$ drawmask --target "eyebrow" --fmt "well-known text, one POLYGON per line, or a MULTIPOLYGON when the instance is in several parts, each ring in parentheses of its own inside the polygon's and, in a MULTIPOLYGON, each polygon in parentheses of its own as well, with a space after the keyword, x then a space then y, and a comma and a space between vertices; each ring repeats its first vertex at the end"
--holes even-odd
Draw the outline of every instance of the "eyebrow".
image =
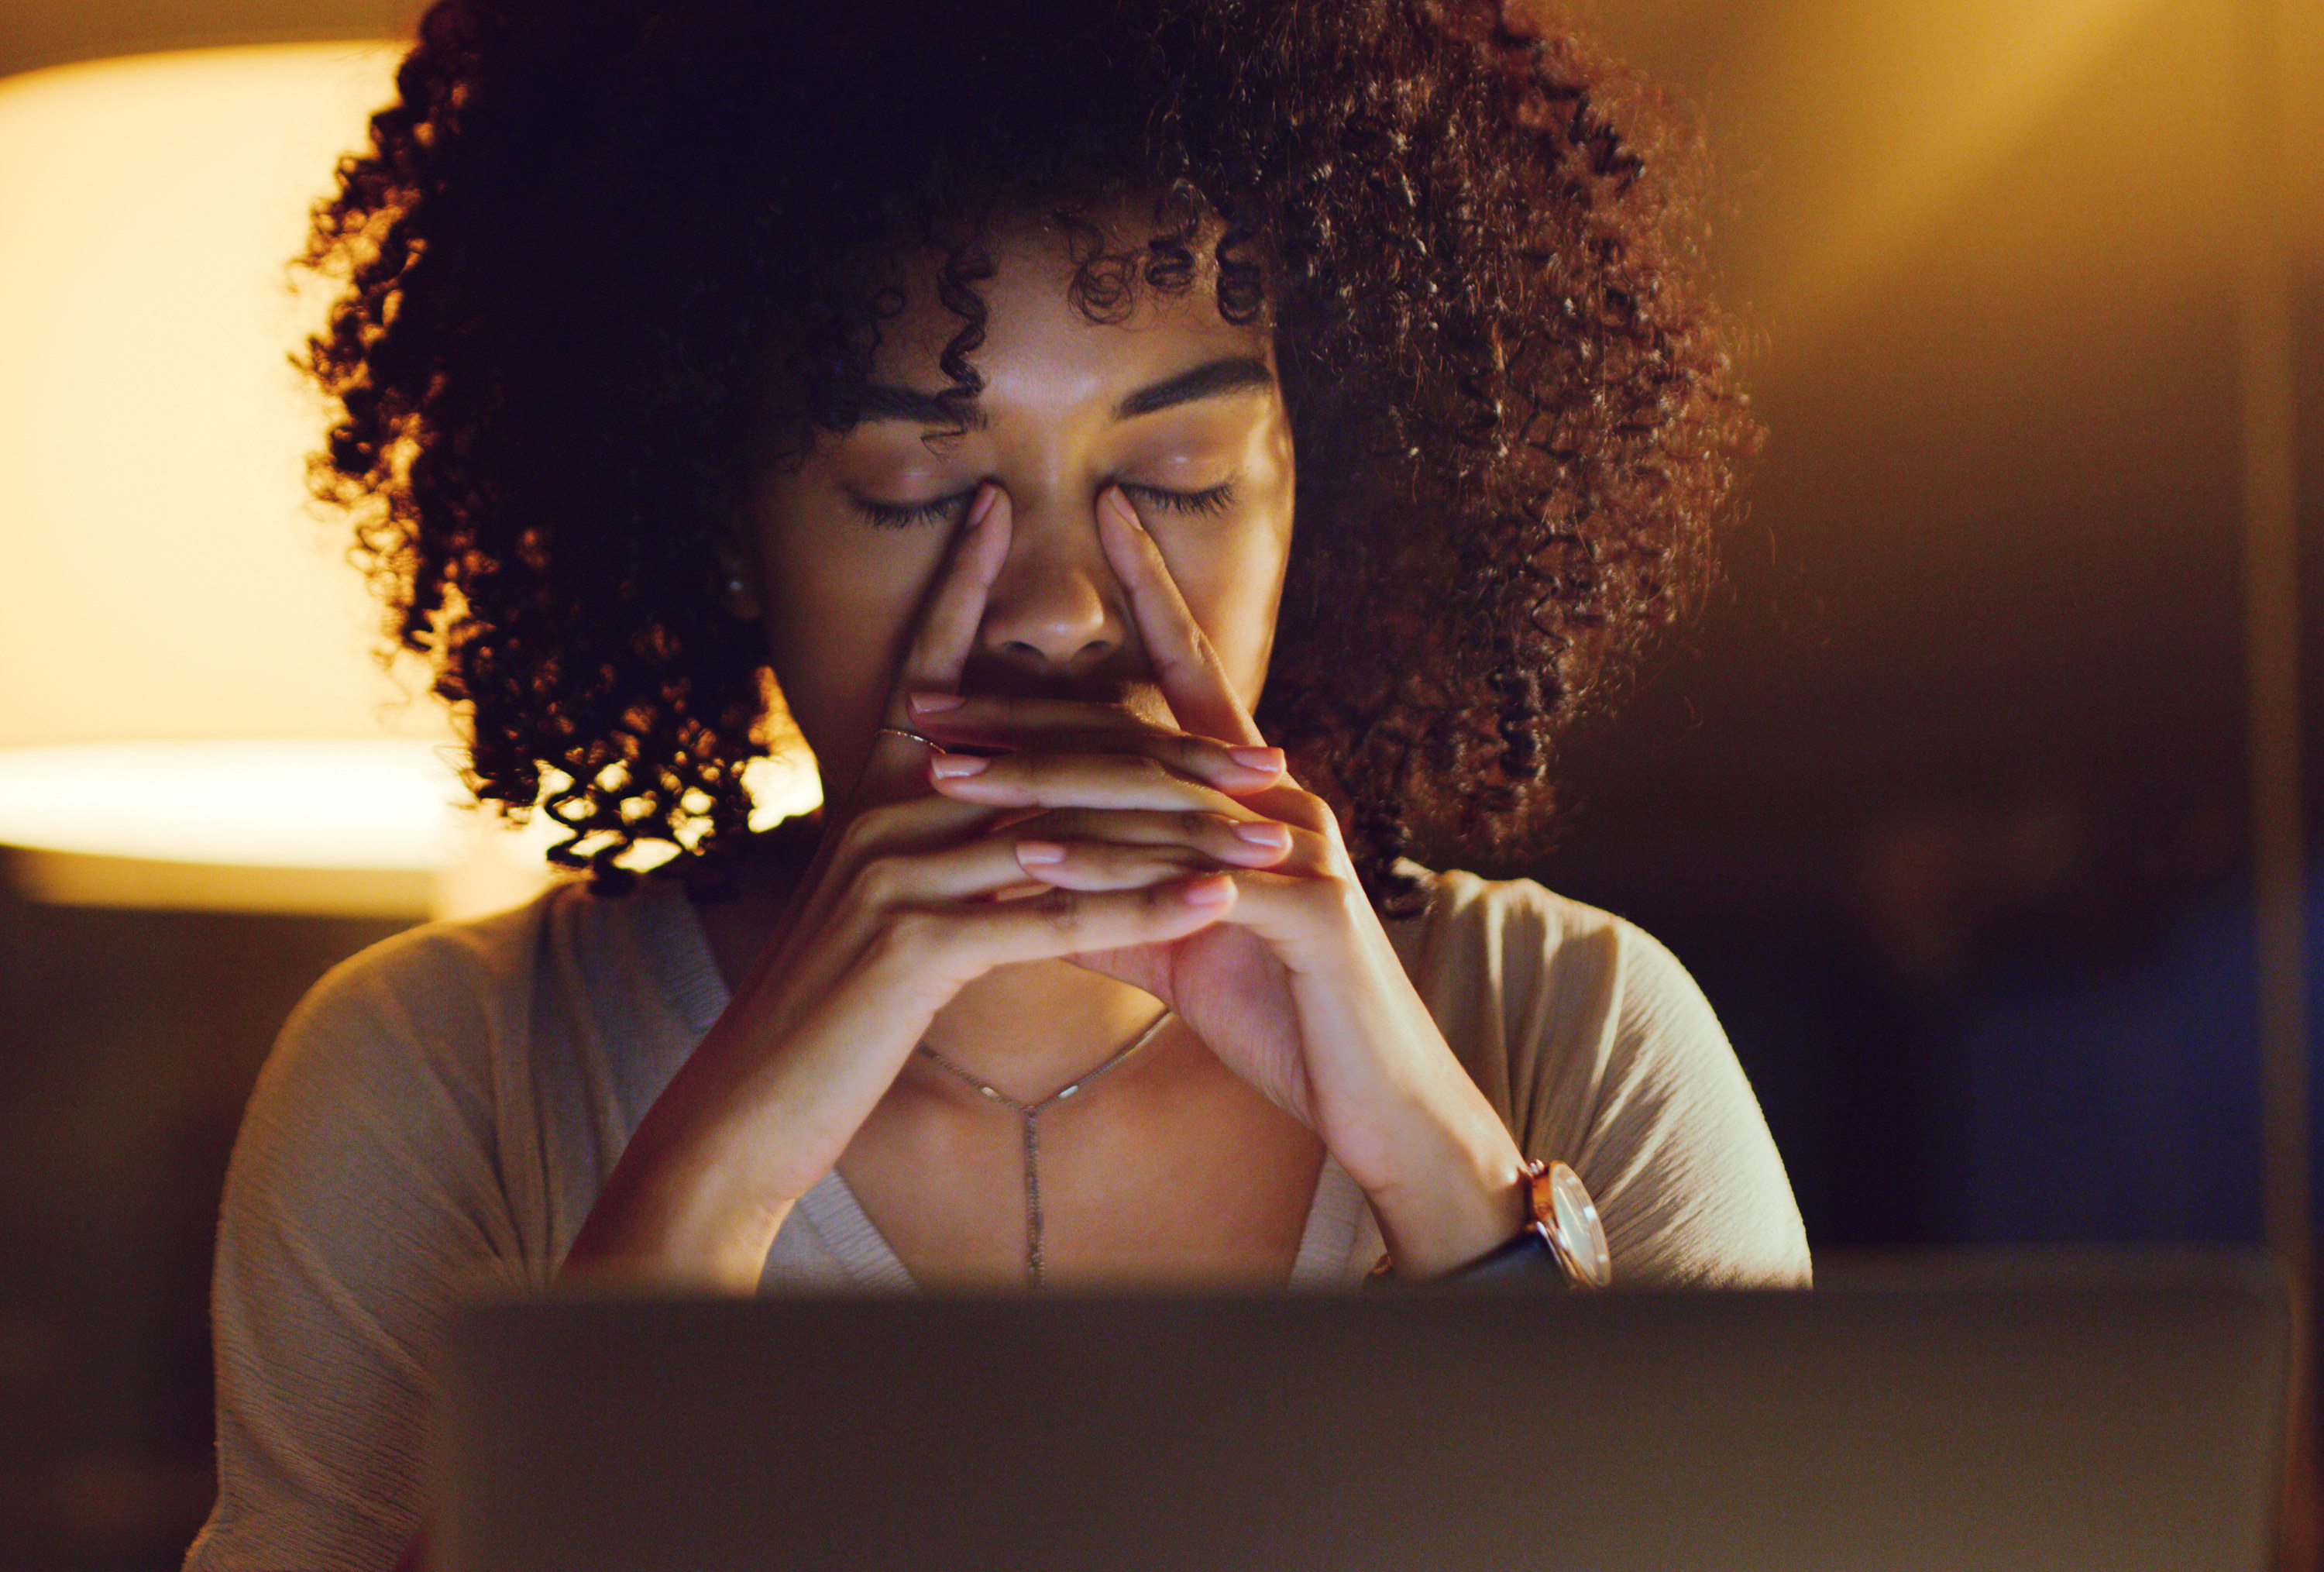
MULTIPOLYGON (((1230 356, 1209 362, 1126 394, 1113 412, 1117 421, 1181 404, 1275 385, 1275 375, 1264 361, 1253 356, 1230 356)), ((858 419, 864 421, 895 421, 949 428, 957 422, 974 431, 989 429, 990 416, 975 401, 951 407, 940 395, 894 385, 871 384, 861 391, 858 419)))
POLYGON ((1233 356, 1213 361, 1128 394, 1117 408, 1114 418, 1120 421, 1189 402, 1275 385, 1274 375, 1264 362, 1253 356, 1233 356))

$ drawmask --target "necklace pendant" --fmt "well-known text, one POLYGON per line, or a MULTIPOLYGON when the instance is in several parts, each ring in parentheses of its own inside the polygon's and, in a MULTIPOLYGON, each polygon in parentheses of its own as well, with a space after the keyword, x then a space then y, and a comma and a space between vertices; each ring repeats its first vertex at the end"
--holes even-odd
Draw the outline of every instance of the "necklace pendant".
POLYGON ((1130 1057, 1155 1037, 1172 1012, 1166 1008, 1137 1038, 1075 1081, 1033 1104, 1020 1102, 971 1074, 923 1040, 917 1050, 991 1101, 1000 1102, 1018 1113, 1023 1123, 1025 1181, 1027 1202, 1027 1287, 1037 1292, 1044 1287, 1044 1216, 1039 1185, 1038 1115, 1046 1108, 1072 1096, 1130 1057))

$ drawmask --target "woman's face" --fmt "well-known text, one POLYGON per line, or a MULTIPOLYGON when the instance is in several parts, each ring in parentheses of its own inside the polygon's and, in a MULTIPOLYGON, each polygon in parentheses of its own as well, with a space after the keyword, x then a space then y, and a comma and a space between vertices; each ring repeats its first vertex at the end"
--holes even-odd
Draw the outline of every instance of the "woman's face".
POLYGON ((887 326, 861 422, 844 437, 825 434, 796 470, 770 467, 753 482, 748 521, 773 671, 831 793, 859 777, 928 588, 979 485, 989 479, 1005 491, 1011 514, 1009 545, 964 675, 963 690, 1068 698, 1120 705, 1154 723, 1171 723, 1125 595, 1100 541, 1095 505, 1104 487, 1121 485, 1246 704, 1255 705, 1266 673, 1293 525, 1294 455, 1268 332, 1224 320, 1207 275, 1181 295, 1141 290, 1136 312, 1121 324, 1093 324, 1067 300, 1071 266, 1061 237, 1036 229, 991 245, 997 275, 977 286, 989 311, 985 344, 970 358, 986 382, 968 430, 952 437, 931 396, 947 384, 936 357, 961 321, 933 300, 933 271, 906 280, 907 311, 887 326))

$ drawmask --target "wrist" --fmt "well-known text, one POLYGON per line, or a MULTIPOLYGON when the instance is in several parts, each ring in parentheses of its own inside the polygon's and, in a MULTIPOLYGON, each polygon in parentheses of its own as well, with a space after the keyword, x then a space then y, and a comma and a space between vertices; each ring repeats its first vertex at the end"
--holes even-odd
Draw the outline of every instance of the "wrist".
POLYGON ((754 1293, 768 1248, 796 1198, 812 1181, 816 1163, 829 1167, 817 1142, 768 1138, 771 1132, 798 1131, 806 1122, 788 1084, 801 1079, 772 1055, 751 1064, 723 1022, 680 1068, 643 1115, 610 1172, 567 1257, 567 1270, 604 1271, 742 1294, 754 1293))
POLYGON ((715 1292, 749 1295, 756 1291, 768 1250, 789 1209, 788 1202, 769 1207, 752 1188, 735 1184, 733 1168, 704 1154, 665 1151, 648 1155, 632 1147, 616 1165, 567 1252, 559 1274, 567 1277, 602 1273, 715 1292))
POLYGON ((1464 1076, 1467 1096, 1413 1105, 1410 1116, 1382 1136, 1376 1170, 1370 1179, 1360 1175, 1397 1277, 1428 1279, 1456 1270, 1508 1243, 1532 1217, 1524 1157, 1504 1124, 1464 1076))

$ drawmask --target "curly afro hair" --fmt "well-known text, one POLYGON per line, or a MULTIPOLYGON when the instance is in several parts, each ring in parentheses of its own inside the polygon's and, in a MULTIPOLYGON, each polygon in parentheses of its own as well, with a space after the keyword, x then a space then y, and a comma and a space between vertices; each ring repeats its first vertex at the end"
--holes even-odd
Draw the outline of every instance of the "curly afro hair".
POLYGON ((715 550, 756 467, 850 426, 895 301, 881 267, 909 248, 943 255, 938 296, 962 324, 939 362, 960 402, 979 391, 981 241, 999 220, 1035 215, 1077 236, 1074 302, 1094 320, 1119 319, 1141 290, 1185 291, 1211 279, 1222 315, 1273 332, 1298 464, 1295 537, 1259 725, 1339 814, 1367 892, 1383 913, 1409 910, 1417 889, 1393 864, 1450 843, 1488 860, 1522 854, 1548 822, 1547 743, 1617 658, 1702 587, 1709 534, 1757 431, 1730 371, 1730 329, 1701 288, 1692 208, 1699 147, 1655 97, 1521 0, 872 0, 812 8, 742 0, 445 0, 428 14, 364 153, 343 158, 301 262, 345 283, 304 364, 342 412, 310 474, 317 496, 352 513, 358 558, 386 602, 392 646, 421 652, 468 731, 473 791, 521 815, 539 805, 568 833, 550 855, 617 892, 638 842, 674 842, 710 892, 749 826, 742 768, 771 745, 763 630, 733 617, 719 592, 715 550), (1115 247, 1087 215, 1130 200, 1154 220, 1144 241, 1115 247))

